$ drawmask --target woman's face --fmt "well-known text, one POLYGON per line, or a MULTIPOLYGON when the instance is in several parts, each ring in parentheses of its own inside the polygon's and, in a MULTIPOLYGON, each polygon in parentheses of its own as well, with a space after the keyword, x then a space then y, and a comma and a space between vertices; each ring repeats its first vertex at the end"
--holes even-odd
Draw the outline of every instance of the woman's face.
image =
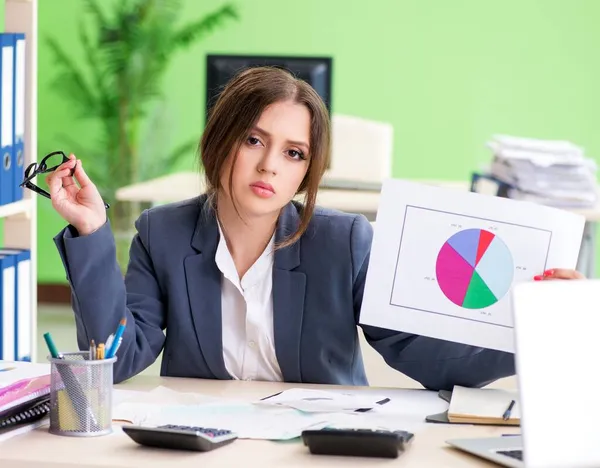
MULTIPOLYGON (((243 217, 257 217, 279 213, 281 209, 293 199, 308 170, 310 154, 310 113, 306 106, 290 101, 285 101, 272 104, 264 110, 256 125, 247 136, 239 150, 233 172, 232 184, 234 201, 243 217)), ((221 185, 227 196, 231 198, 229 191, 229 176, 233 158, 230 154, 221 176, 221 185)))

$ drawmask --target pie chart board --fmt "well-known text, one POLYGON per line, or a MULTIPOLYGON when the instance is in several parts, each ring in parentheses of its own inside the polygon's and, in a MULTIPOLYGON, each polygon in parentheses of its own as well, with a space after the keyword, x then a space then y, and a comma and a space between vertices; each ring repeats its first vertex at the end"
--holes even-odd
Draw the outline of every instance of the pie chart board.
POLYGON ((439 251, 436 262, 436 272, 437 282, 445 297, 458 306, 467 309, 482 309, 493 305, 504 297, 509 291, 513 281, 515 267, 511 252, 501 238, 489 231, 481 229, 466 229, 456 233, 446 240, 439 251))

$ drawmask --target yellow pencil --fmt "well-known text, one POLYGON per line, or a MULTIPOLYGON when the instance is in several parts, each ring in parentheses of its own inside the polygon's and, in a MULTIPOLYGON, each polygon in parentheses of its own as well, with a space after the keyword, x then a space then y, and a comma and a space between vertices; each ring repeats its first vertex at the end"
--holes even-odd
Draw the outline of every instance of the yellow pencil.
POLYGON ((99 343, 97 347, 97 359, 104 359, 104 343, 99 343))

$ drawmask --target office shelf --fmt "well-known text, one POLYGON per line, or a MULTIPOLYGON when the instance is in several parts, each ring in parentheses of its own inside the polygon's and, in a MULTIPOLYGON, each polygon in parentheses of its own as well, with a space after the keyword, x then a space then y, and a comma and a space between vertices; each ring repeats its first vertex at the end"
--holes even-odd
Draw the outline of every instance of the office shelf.
MULTIPOLYGON (((26 41, 25 128, 25 142, 24 167, 36 160, 37 150, 37 47, 38 25, 38 0, 0 0, 0 6, 4 4, 5 14, 4 32, 26 33, 26 41)), ((30 276, 31 306, 31 357, 35 362, 37 353, 36 345, 37 341, 37 206, 32 192, 24 190, 24 200, 0 206, 0 217, 3 221, 4 233, 4 246, 29 249, 31 253, 31 272, 30 276)))
POLYGON ((4 205, 0 205, 0 218, 5 218, 17 215, 22 215, 26 217, 31 216, 31 210, 32 200, 29 198, 22 200, 4 205))

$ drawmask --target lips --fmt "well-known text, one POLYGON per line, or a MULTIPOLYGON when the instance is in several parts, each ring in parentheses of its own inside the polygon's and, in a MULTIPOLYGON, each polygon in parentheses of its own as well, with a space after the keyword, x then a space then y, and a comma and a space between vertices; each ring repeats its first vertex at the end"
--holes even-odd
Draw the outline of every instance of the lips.
POLYGON ((264 190, 269 191, 273 193, 275 193, 275 191, 271 184, 269 184, 265 182, 260 181, 258 182, 252 183, 251 186, 254 187, 264 190))

